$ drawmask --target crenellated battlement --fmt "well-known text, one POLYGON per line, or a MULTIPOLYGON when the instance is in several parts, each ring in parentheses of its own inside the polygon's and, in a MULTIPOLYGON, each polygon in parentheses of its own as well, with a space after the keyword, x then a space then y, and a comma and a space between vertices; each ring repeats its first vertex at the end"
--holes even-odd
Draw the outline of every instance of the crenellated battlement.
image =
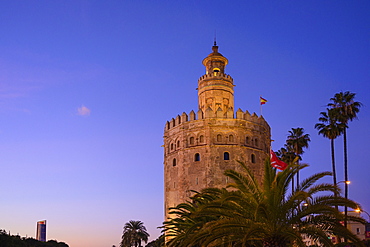
POLYGON ((225 114, 219 107, 219 111, 214 112, 209 108, 204 112, 200 109, 196 114, 193 110, 187 115, 184 111, 181 115, 177 115, 174 119, 173 117, 170 121, 167 121, 165 127, 165 131, 169 130, 182 124, 186 122, 197 121, 197 120, 217 118, 215 119, 235 119, 244 120, 260 125, 270 127, 262 115, 258 116, 256 113, 250 114, 247 110, 244 112, 239 108, 236 113, 235 118, 232 109, 229 109, 225 114))
POLYGON ((233 79, 230 75, 219 72, 212 72, 214 73, 209 73, 202 76, 198 79, 198 84, 201 81, 206 80, 213 79, 211 80, 217 79, 221 79, 226 80, 232 83, 233 83, 233 79))

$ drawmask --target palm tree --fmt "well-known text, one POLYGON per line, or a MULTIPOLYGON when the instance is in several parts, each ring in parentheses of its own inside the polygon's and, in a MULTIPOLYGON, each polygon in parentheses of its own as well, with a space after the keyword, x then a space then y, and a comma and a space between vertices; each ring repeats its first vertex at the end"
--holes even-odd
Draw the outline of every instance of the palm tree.
MULTIPOLYGON (((290 135, 288 137, 286 142, 286 146, 290 152, 293 152, 298 158, 297 163, 299 166, 299 160, 301 160, 301 155, 304 153, 303 148, 307 148, 308 146, 308 142, 310 142, 310 139, 309 134, 304 134, 304 130, 305 129, 297 127, 299 128, 293 128, 289 131, 290 135)), ((299 170, 297 173, 297 180, 296 182, 298 187, 299 181, 299 170)))
POLYGON ((194 217, 195 213, 201 206, 209 203, 221 197, 221 195, 228 192, 226 189, 208 188, 202 190, 202 193, 191 191, 195 194, 190 198, 190 200, 184 203, 181 203, 175 207, 170 208, 170 218, 163 223, 164 232, 167 241, 166 246, 186 246, 185 244, 189 237, 189 236, 193 235, 198 231, 203 228, 205 224, 218 218, 217 217, 209 216, 194 217))
POLYGON ((123 230, 122 240, 120 246, 123 247, 132 247, 130 246, 140 247, 141 245, 141 241, 143 241, 147 243, 149 235, 143 222, 131 220, 125 224, 123 230))
MULTIPOLYGON (((295 153, 289 150, 293 149, 291 148, 286 144, 285 145, 286 148, 282 147, 281 149, 276 152, 277 157, 284 162, 289 165, 291 165, 297 162, 298 158, 297 160, 295 153)), ((292 178, 291 184, 292 184, 291 188, 293 193, 294 189, 294 178, 292 178)))
POLYGON ((336 174, 335 159, 334 140, 343 133, 346 126, 346 125, 337 121, 338 117, 336 114, 338 112, 331 109, 327 109, 327 112, 321 112, 320 115, 319 119, 320 123, 315 124, 315 128, 318 129, 318 134, 324 135, 322 136, 329 139, 330 139, 331 145, 331 150, 332 168, 333 180, 333 184, 337 184, 336 174))
POLYGON ((288 151, 288 149, 283 147, 281 149, 275 152, 276 154, 279 159, 288 164, 293 164, 294 162, 295 157, 295 153, 293 152, 288 151))
MULTIPOLYGON (((187 224, 179 238, 175 233, 168 243, 168 247, 179 246, 212 246, 229 247, 256 246, 271 247, 305 246, 302 237, 302 233, 324 246, 334 246, 328 236, 335 235, 347 238, 359 247, 364 246, 360 239, 339 223, 344 217, 335 207, 336 205, 357 208, 358 204, 348 199, 330 194, 323 194, 323 192, 333 192, 340 189, 335 184, 315 184, 318 180, 330 174, 330 172, 317 173, 302 181, 292 194, 287 193, 290 182, 297 172, 308 165, 291 165, 282 172, 278 172, 270 166, 270 162, 266 160, 263 182, 258 182, 251 171, 245 164, 241 163, 243 170, 242 174, 231 169, 224 172, 234 182, 228 186, 230 190, 216 189, 217 195, 205 203, 201 204, 187 212, 186 218, 181 218, 182 222, 187 224)), ((351 216, 349 220, 357 222, 366 222, 361 218, 351 216)), ((165 224, 166 229, 171 228, 174 218, 165 224)), ((197 196, 202 199, 203 190, 197 196)), ((205 195, 209 196, 209 190, 205 195)))
MULTIPOLYGON (((357 119, 357 115, 362 104, 362 103, 354 101, 355 95, 357 94, 348 91, 344 92, 336 93, 333 98, 330 99, 332 102, 328 104, 331 109, 336 112, 337 120, 341 123, 345 125, 343 132, 344 154, 344 170, 345 182, 349 181, 348 178, 348 174, 347 151, 347 135, 346 130, 348 127, 348 122, 357 119)), ((345 197, 348 198, 348 185, 349 184, 345 183, 345 197)), ((345 216, 347 216, 348 211, 346 206, 345 209, 345 216)), ((347 226, 347 220, 345 220, 345 226, 347 226)))

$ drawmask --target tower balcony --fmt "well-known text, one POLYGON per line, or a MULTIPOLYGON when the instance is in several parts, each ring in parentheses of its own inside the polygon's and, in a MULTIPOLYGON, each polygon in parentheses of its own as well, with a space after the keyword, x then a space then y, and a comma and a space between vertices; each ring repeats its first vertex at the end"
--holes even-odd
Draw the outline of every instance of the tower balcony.
POLYGON ((230 75, 219 72, 212 72, 214 73, 209 73, 202 76, 198 79, 198 84, 202 82, 202 81, 213 80, 224 80, 230 82, 232 85, 233 83, 233 79, 230 75))

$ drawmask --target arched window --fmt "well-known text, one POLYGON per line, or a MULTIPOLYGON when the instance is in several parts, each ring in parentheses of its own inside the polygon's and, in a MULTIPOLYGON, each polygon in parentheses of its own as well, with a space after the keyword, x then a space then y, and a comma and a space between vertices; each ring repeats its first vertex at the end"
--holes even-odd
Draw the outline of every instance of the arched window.
POLYGON ((255 157, 255 155, 253 154, 251 154, 251 162, 254 163, 256 162, 255 157))
POLYGON ((200 161, 200 154, 198 153, 196 153, 194 157, 194 161, 200 161))
POLYGON ((213 71, 214 75, 218 75, 216 74, 220 72, 220 69, 218 68, 214 68, 213 71))
POLYGON ((222 137, 219 133, 217 136, 217 142, 221 142, 222 141, 222 137))
POLYGON ((194 145, 194 137, 190 137, 190 145, 194 145))
POLYGON ((200 143, 203 143, 204 141, 204 136, 202 134, 199 138, 200 143))
POLYGON ((249 144, 250 141, 248 135, 246 138, 246 144, 249 144))
POLYGON ((175 149, 174 148, 174 146, 172 142, 171 144, 171 150, 175 149))
POLYGON ((229 135, 229 142, 234 142, 234 138, 233 135, 229 135))
POLYGON ((180 146, 180 141, 178 139, 177 144, 177 148, 181 147, 180 146))
POLYGON ((258 147, 258 139, 256 137, 255 142, 255 146, 258 147))
POLYGON ((173 161, 173 166, 176 166, 176 158, 174 158, 173 161))
POLYGON ((228 152, 224 152, 224 160, 229 160, 230 158, 230 156, 228 152))

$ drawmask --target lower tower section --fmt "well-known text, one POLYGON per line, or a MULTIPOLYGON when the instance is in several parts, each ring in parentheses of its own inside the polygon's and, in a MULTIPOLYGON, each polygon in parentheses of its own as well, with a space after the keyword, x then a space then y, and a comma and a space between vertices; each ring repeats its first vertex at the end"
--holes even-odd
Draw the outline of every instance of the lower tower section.
POLYGON ((226 169, 232 169, 239 170, 240 167, 237 161, 242 161, 253 171, 256 177, 260 180, 263 174, 263 162, 268 157, 270 144, 270 127, 263 118, 238 110, 236 114, 237 118, 203 118, 203 113, 199 111, 197 120, 193 111, 188 115, 184 113, 166 124, 164 135, 164 167, 165 189, 165 207, 166 219, 168 216, 168 209, 188 200, 192 194, 192 190, 199 191, 204 188, 211 187, 225 187, 229 182, 223 174, 226 169))

